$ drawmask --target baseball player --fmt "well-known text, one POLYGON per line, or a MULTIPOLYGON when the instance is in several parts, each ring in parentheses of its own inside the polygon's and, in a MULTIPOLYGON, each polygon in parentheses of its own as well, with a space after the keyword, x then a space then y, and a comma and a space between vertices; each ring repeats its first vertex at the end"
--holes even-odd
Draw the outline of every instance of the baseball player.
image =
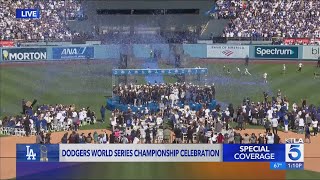
POLYGON ((239 67, 236 67, 238 72, 241 74, 241 71, 239 67))
POLYGON ((246 67, 245 70, 244 74, 247 75, 251 75, 251 74, 246 67))
POLYGON ((269 75, 265 72, 263 75, 264 83, 267 83, 267 75, 269 75))
POLYGON ((303 63, 302 65, 301 61, 298 65, 298 69, 297 72, 301 72, 302 70, 303 63))
POLYGON ((286 64, 283 64, 282 73, 282 74, 286 74, 286 64))

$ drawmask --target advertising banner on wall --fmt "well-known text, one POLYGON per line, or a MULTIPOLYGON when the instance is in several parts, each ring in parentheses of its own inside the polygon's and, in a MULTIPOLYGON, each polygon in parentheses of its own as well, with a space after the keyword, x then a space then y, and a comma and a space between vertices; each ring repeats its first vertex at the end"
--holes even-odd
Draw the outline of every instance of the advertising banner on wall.
POLYGON ((249 56, 249 46, 230 45, 208 45, 207 48, 207 57, 210 58, 246 58, 246 56, 249 56))
POLYGON ((299 56, 299 48, 296 46, 255 46, 254 49, 254 56, 255 58, 274 59, 297 59, 299 56))
POLYGON ((52 51, 53 55, 53 59, 90 59, 94 58, 94 47, 63 47, 59 48, 53 48, 52 51))
POLYGON ((14 47, 14 41, 6 40, 0 40, 0 47, 14 47))
POLYGON ((6 49, 2 49, 2 60, 5 61, 26 61, 43 60, 47 60, 47 49, 45 48, 4 48, 6 49))
POLYGON ((319 60, 318 59, 320 56, 320 46, 304 46, 303 49, 303 59, 315 60, 319 60))

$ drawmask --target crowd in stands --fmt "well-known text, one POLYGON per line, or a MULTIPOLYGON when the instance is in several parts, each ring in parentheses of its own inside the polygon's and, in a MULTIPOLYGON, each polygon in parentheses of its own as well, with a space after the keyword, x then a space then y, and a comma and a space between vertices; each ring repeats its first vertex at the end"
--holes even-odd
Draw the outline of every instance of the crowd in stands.
POLYGON ((22 115, 12 116, 7 116, 2 119, 0 125, 1 130, 3 134, 10 135, 25 136, 33 135, 47 132, 51 132, 65 130, 78 130, 80 126, 88 124, 95 124, 96 120, 95 112, 90 109, 90 107, 78 109, 73 105, 68 106, 59 104, 53 105, 47 105, 33 106, 37 102, 32 103, 29 101, 27 102, 23 100, 22 104, 23 110, 22 115))
POLYGON ((230 22, 224 31, 223 37, 254 37, 258 38, 281 37, 309 38, 320 37, 320 1, 316 0, 273 0, 217 0, 217 11, 219 18, 231 18, 230 22))
POLYGON ((28 0, 24 1, 20 0, 0 0, 0 40, 11 40, 15 39, 32 40, 45 40, 49 39, 64 40, 70 40, 72 36, 72 32, 68 28, 66 24, 66 20, 71 19, 75 19, 79 14, 77 13, 81 10, 80 3, 76 0, 72 0, 58 1, 52 0, 40 1, 34 1, 28 0), (30 20, 24 19, 18 19, 15 17, 16 9, 20 9, 40 9, 40 19, 35 20, 35 19, 30 20))

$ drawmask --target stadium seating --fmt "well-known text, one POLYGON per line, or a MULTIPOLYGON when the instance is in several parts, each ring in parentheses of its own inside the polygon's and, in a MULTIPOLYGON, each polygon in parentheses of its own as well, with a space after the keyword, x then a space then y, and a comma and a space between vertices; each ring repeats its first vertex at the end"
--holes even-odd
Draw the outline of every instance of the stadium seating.
POLYGON ((30 40, 66 40, 71 39, 72 35, 71 31, 69 31, 66 25, 66 20, 75 19, 78 15, 77 13, 80 9, 80 3, 76 0, 55 1, 55 0, 38 1, 6 0, 0 0, 0 40, 11 40, 15 39, 30 40), (41 19, 36 20, 15 19, 15 10, 19 8, 35 8, 41 10, 41 19))
POLYGON ((229 25, 225 28, 223 36, 226 37, 254 37, 259 38, 282 37, 290 37, 303 38, 320 37, 320 30, 319 26, 320 22, 320 1, 316 0, 293 0, 289 1, 285 0, 267 0, 269 1, 261 0, 218 0, 217 2, 218 14, 219 18, 231 18, 229 25))

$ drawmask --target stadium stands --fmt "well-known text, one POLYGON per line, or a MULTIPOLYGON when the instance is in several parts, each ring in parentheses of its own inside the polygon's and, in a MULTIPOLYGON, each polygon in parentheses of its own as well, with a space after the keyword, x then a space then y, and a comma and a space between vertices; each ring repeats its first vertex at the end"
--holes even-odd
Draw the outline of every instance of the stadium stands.
POLYGON ((290 1, 284 0, 270 0, 266 1, 262 0, 217 0, 218 14, 220 18, 231 18, 229 25, 225 29, 223 36, 226 37, 263 37, 267 38, 276 37, 284 37, 307 38, 320 37, 320 30, 319 26, 320 22, 320 1, 316 0, 294 0, 290 1))
POLYGON ((39 1, 5 0, 1 0, 0 13, 0 40, 11 40, 15 39, 30 40, 70 40, 72 36, 72 32, 68 28, 66 25, 66 20, 75 19, 78 15, 77 13, 80 9, 80 3, 76 0, 54 1, 55 0, 39 1), (35 8, 41 10, 41 19, 36 20, 15 19, 15 10, 19 8, 35 8))

